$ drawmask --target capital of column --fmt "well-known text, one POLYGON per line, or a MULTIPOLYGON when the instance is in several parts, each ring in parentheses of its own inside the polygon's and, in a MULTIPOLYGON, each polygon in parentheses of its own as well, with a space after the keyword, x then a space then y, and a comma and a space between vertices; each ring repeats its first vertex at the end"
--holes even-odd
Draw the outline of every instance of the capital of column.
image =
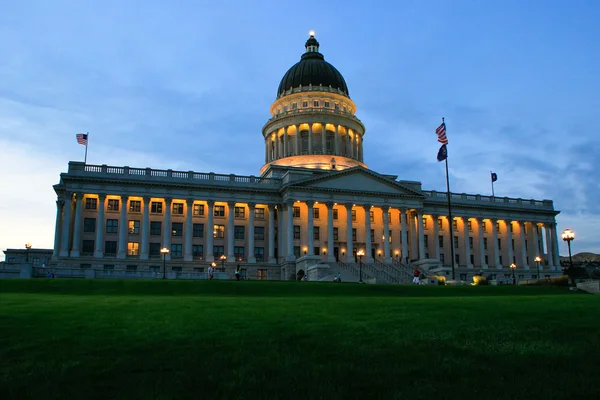
POLYGON ((344 204, 347 210, 351 210, 353 208, 354 204, 352 203, 346 203, 344 204))
POLYGON ((362 206, 365 212, 369 212, 372 206, 373 205, 367 204, 363 204, 362 206))
POLYGON ((75 195, 75 200, 77 201, 81 201, 83 199, 84 195, 84 193, 82 192, 76 192, 75 195))
POLYGON ((56 204, 58 209, 62 209, 64 207, 65 203, 65 201, 61 199, 57 199, 59 200, 56 200, 56 204))
POLYGON ((308 207, 311 208, 314 206, 315 202, 313 201, 307 201, 305 202, 308 207))
POLYGON ((186 201, 186 203, 188 207, 192 207, 193 203, 194 203, 194 199, 192 198, 187 198, 186 201))
MULTIPOLYGON (((255 206, 256 208, 256 203, 250 202, 247 203, 247 205, 250 210, 254 210, 255 206)), ((270 211, 271 210, 275 207, 274 206, 272 203, 268 205, 270 211)))
POLYGON ((236 206, 234 205, 238 204, 234 201, 228 201, 227 203, 229 208, 232 208, 236 206))
POLYGON ((122 201, 125 202, 129 200, 129 195, 127 194, 123 194, 125 195, 120 195, 122 201))
POLYGON ((383 206, 381 206, 382 211, 387 213, 389 211, 390 207, 391 206, 385 205, 383 206))
POLYGON ((328 209, 332 209, 335 205, 335 203, 333 202, 327 202, 325 203, 328 209))

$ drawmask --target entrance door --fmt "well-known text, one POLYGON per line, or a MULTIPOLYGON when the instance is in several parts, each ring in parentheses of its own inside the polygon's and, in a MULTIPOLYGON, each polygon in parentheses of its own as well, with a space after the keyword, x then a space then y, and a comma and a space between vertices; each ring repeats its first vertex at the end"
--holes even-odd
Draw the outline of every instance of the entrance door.
POLYGON ((357 253, 357 249, 355 248, 353 248, 353 261, 351 262, 356 262, 357 253))
POLYGON ((336 262, 339 262, 339 249, 338 247, 334 247, 334 254, 336 262))
POLYGON ((375 260, 376 260, 376 249, 374 245, 371 250, 372 254, 372 258, 375 260))

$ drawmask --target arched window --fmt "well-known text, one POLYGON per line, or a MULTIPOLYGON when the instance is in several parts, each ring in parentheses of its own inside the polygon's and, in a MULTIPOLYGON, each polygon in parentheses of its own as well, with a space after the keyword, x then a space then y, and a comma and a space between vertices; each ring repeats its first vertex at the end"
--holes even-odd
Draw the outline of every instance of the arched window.
POLYGON ((309 132, 306 130, 302 130, 304 131, 300 131, 301 147, 299 154, 307 154, 309 153, 308 148, 308 140, 309 132))
POLYGON ((335 146, 335 132, 331 131, 326 131, 326 154, 334 154, 335 146))

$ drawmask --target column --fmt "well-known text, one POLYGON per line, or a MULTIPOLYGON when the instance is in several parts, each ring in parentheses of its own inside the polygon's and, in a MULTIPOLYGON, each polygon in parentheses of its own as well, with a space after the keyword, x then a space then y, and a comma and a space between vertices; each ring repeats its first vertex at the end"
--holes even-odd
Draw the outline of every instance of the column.
POLYGON ((96 230, 96 237, 95 250, 94 257, 99 258, 103 258, 104 244, 105 220, 105 206, 106 194, 99 194, 98 209, 98 214, 96 230))
POLYGON ((383 231, 384 245, 384 262, 387 264, 391 264, 392 261, 390 255, 389 229, 389 216, 388 212, 390 207, 388 206, 381 207, 383 213, 384 233, 383 231))
POLYGON ((431 215, 432 222, 433 236, 434 251, 432 259, 433 258, 439 260, 440 258, 439 234, 438 219, 438 215, 431 215))
MULTIPOLYGON (((256 258, 254 254, 255 241, 254 240, 254 233, 255 209, 256 203, 247 203, 249 211, 247 231, 248 239, 247 259, 249 263, 256 263, 256 258)), ((272 230, 272 222, 273 216, 270 207, 269 210, 269 258, 271 258, 272 253, 270 252, 274 251, 274 240, 272 230)))
POLYGON ((65 202, 63 218, 62 225, 62 235, 61 242, 60 257, 69 257, 69 244, 71 212, 72 202, 72 198, 73 194, 68 191, 65 195, 65 202))
MULTIPOLYGON (((508 265, 510 265, 514 262, 516 264, 513 260, 514 256, 513 241, 513 236, 512 221, 506 221, 505 219, 506 231, 507 235, 508 253, 508 265)), ((518 265, 519 268, 523 267, 524 266, 518 265)))
POLYGON ((286 157, 287 157, 289 153, 288 136, 287 127, 284 127, 283 130, 284 130, 283 143, 283 148, 284 146, 283 152, 283 156, 286 157))
POLYGON ((144 196, 142 205, 143 209, 143 214, 141 234, 141 243, 140 260, 147 260, 149 257, 149 238, 150 234, 149 223, 149 212, 151 196, 144 196))
MULTIPOLYGON (((372 206, 368 204, 363 205, 365 216, 365 263, 370 264, 374 262, 372 255, 372 239, 371 230, 370 211, 372 206)), ((346 253, 350 256, 347 257, 352 257, 352 253, 346 253)))
POLYGON ((279 159, 281 155, 280 150, 279 138, 278 131, 276 131, 274 132, 275 144, 275 159, 279 159))
POLYGON ((552 237, 551 228, 549 223, 544 223, 544 226, 546 235, 547 261, 548 269, 551 270, 555 270, 554 266, 553 249, 552 250, 553 244, 552 237))
POLYGON ((492 242, 494 257, 494 264, 497 269, 502 269, 502 266, 500 262, 500 250, 498 244, 498 236, 497 223, 497 219, 490 219, 492 232, 492 242))
POLYGON ((416 210, 417 222, 418 236, 419 258, 420 260, 425 259, 425 252, 424 233, 423 216, 423 212, 420 208, 416 210))
POLYGON ((327 214, 328 222, 327 229, 328 245, 328 249, 327 262, 335 262, 334 247, 333 216, 333 212, 334 202, 327 202, 327 214))
POLYGON ((267 140, 265 140, 265 164, 268 163, 269 163, 269 141, 267 140))
POLYGON ((334 151, 335 155, 339 155, 340 154, 339 147, 339 125, 337 124, 335 124, 335 132, 334 147, 334 151))
POLYGON ((300 155, 301 154, 300 143, 300 125, 298 124, 299 125, 295 125, 296 131, 296 135, 295 139, 296 147, 295 153, 296 155, 300 155))
POLYGON ((307 201, 306 203, 308 211, 307 218, 307 255, 312 256, 314 255, 314 222, 313 220, 314 216, 314 212, 313 208, 314 204, 314 201, 307 201))
POLYGON ((206 248, 203 252, 206 254, 205 258, 208 263, 214 261, 213 249, 214 243, 214 200, 207 200, 207 223, 205 235, 206 240, 205 241, 206 248))
POLYGON ((308 132, 309 130, 308 137, 308 147, 309 147, 307 155, 308 154, 313 154, 312 141, 313 140, 312 135, 312 123, 308 123, 308 132))
POLYGON ((408 236, 407 227, 406 214, 406 210, 402 209, 400 210, 401 224, 401 234, 402 250, 401 254, 402 258, 402 264, 406 264, 409 258, 408 249, 408 236))
POLYGON ((295 261, 295 258, 293 246, 294 242, 293 241, 293 202, 287 202, 286 205, 287 230, 287 261, 295 261))
POLYGON ((411 258, 419 258, 418 255, 419 250, 418 227, 416 221, 417 215, 415 211, 411 211, 408 216, 410 219, 406 222, 408 222, 408 226, 410 237, 411 237, 409 251, 411 258))
POLYGON ((477 218, 478 230, 479 240, 480 258, 480 262, 481 268, 485 269, 489 268, 488 267, 485 261, 485 250, 484 239, 483 222, 483 218, 477 218))
POLYGON ((192 261, 193 259, 192 245, 193 225, 192 219, 193 211, 193 204, 194 200, 189 197, 186 201, 186 216, 185 231, 184 254, 184 261, 192 261))
MULTIPOLYGON (((530 261, 532 261, 536 267, 537 269, 537 263, 534 261, 535 257, 540 256, 541 258, 541 253, 540 255, 538 240, 539 242, 538 231, 538 226, 536 222, 531 222, 532 235, 531 235, 533 242, 530 246, 530 261)), ((540 262, 540 269, 541 271, 543 266, 540 262)))
MULTIPOLYGON (((172 199, 173 198, 165 198, 165 213, 163 231, 163 247, 171 250, 172 227, 171 224, 172 199)), ((171 256, 170 251, 165 257, 166 260, 171 260, 171 256)))
POLYGON ((467 217, 462 217, 463 225, 464 246, 464 250, 465 264, 468 268, 473 268, 473 264, 471 262, 471 253, 469 235, 468 224, 469 218, 467 217))
POLYGON ((72 248, 70 253, 70 257, 79 257, 80 253, 82 224, 82 207, 83 193, 76 193, 76 201, 75 218, 73 232, 73 239, 72 248))
POLYGON ((354 262, 353 252, 353 248, 352 225, 352 210, 353 204, 349 203, 345 205, 347 216, 347 230, 346 235, 347 243, 346 254, 348 255, 348 259, 354 262))
POLYGON ((57 211, 55 225, 55 230, 54 243, 52 259, 58 257, 60 250, 61 225, 62 221, 62 214, 65 202, 59 197, 57 201, 56 200, 57 211))
MULTIPOLYGON (((269 242, 269 246, 268 253, 269 251, 269 256, 268 263, 276 263, 277 261, 275 257, 275 224, 274 214, 275 212, 275 205, 269 203, 268 208, 269 216, 268 225, 269 233, 268 231, 269 242)), ((249 223, 254 221, 253 211, 250 211, 252 216, 251 222, 249 217, 249 223)))
POLYGON ((560 263, 559 248, 558 235, 557 229, 557 225, 554 221, 552 224, 552 238, 553 238, 552 242, 554 246, 553 251, 554 258, 554 262, 553 265, 558 269, 560 269, 561 264, 560 263))
POLYGON ((326 147, 326 123, 321 123, 322 131, 322 154, 327 154, 326 147))
MULTIPOLYGON (((527 262, 526 240, 525 229, 525 225, 523 221, 518 221, 519 229, 519 237, 521 254, 520 259, 521 264, 524 268, 526 270, 530 269, 529 268, 529 264, 527 262)), ((531 262, 534 262, 532 258, 531 262)))
POLYGON ((127 255, 127 246, 128 228, 127 219, 128 195, 121 195, 121 203, 119 227, 119 238, 117 258, 124 259, 127 255))
MULTIPOLYGON (((235 262, 234 249, 234 214, 235 206, 236 202, 231 201, 227 202, 228 208, 228 213, 227 236, 226 247, 225 251, 227 258, 226 262, 235 262)), ((252 231, 252 236, 254 233, 252 231)))

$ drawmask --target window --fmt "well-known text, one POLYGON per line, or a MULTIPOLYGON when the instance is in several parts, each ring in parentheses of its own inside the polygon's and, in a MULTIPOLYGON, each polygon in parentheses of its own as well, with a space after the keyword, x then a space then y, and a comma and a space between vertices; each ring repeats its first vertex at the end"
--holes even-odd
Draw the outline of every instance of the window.
POLYGON ((96 219, 94 218, 85 218, 84 221, 84 233, 91 233, 95 232, 96 226, 96 219))
POLYGON ((141 201, 137 200, 131 200, 129 203, 129 212, 137 212, 137 213, 141 212, 141 201))
POLYGON ((158 214, 162 214, 163 210, 163 203, 161 202, 152 202, 151 205, 151 213, 158 214))
POLYGON ((423 228, 426 229, 427 229, 427 217, 423 216, 422 219, 423 228))
POLYGON ((319 107, 319 102, 320 101, 317 100, 313 101, 313 107, 319 107))
POLYGON ((193 237, 203 237, 204 229, 204 224, 196 223, 194 223, 193 226, 193 237))
MULTIPOLYGON (((265 218, 265 208, 261 207, 257 208, 255 208, 254 213, 255 219, 260 220, 264 220, 265 218)), ((276 214, 275 215, 276 217, 276 214)))
POLYGON ((192 248, 192 254, 194 258, 198 259, 202 259, 203 257, 203 245, 193 245, 192 248))
POLYGON ((471 220, 467 220, 467 223, 468 231, 471 232, 473 231, 472 225, 472 221, 471 220))
POLYGON ((338 210, 337 208, 333 208, 333 219, 336 220, 338 219, 338 210))
POLYGON ((292 110, 296 110, 297 108, 297 103, 292 103, 291 106, 292 110))
POLYGON ((182 267, 180 266, 174 266, 170 269, 175 272, 180 272, 182 271, 182 267))
POLYGON ((338 229, 339 228, 335 227, 333 229, 333 237, 334 241, 338 241, 339 240, 338 237, 338 229))
POLYGON ((444 246, 444 237, 440 235, 439 237, 438 235, 438 243, 440 248, 443 248, 444 246))
POLYGON ((300 207, 296 206, 294 206, 293 209, 293 218, 300 218, 300 207))
POLYGON ((182 236, 183 230, 183 223, 179 222, 173 222, 172 225, 172 236, 182 236))
POLYGON ((465 273, 461 273, 460 276, 460 280, 462 281, 466 281, 467 279, 467 274, 465 273))
POLYGON ((254 255, 257 261, 263 261, 264 259, 264 247, 255 247, 254 250, 254 255))
POLYGON ((103 269, 106 270, 114 270, 114 265, 109 265, 105 264, 104 266, 103 264, 103 269))
POLYGON ((149 271, 153 273, 154 274, 159 273, 162 267, 160 266, 151 266, 153 265, 149 266, 149 271))
POLYGON ((241 207, 237 206, 235 207, 234 208, 234 217, 237 218, 245 218, 245 207, 241 207))
POLYGON ((183 256, 182 253, 182 244, 171 244, 171 258, 180 258, 183 256))
POLYGON ((118 231, 118 220, 114 219, 108 219, 106 222, 106 233, 117 233, 118 231))
POLYGON ((116 253, 117 246, 117 242, 115 241, 105 241, 105 247, 104 251, 105 255, 115 255, 116 253))
POLYGON ((97 199, 95 198, 86 198, 85 205, 85 209, 92 210, 96 210, 97 208, 97 199))
POLYGON ((487 238, 484 238, 484 250, 487 250, 488 243, 487 242, 487 238))
POLYGON ((440 262, 443 264, 445 260, 444 255, 445 254, 440 254, 440 262))
POLYGON ((330 102, 326 101, 324 103, 325 105, 324 106, 325 108, 329 108, 330 106, 330 102))
POLYGON ((225 217, 225 206, 219 205, 215 205, 214 208, 214 217, 225 217))
POLYGON ((370 222, 374 222, 374 211, 369 211, 370 222))
POLYGON ((483 232, 487 232, 487 223, 486 221, 482 221, 482 230, 483 232))
POLYGON ((150 222, 150 235, 160 236, 161 234, 161 221, 154 221, 150 222))
POLYGON ((172 214, 175 215, 183 215, 184 213, 184 204, 182 203, 173 203, 172 206, 172 214))
POLYGON ((469 237, 469 245, 470 249, 473 249, 473 237, 469 237))
POLYGON ((308 107, 308 101, 303 101, 302 103, 302 107, 304 107, 304 108, 308 107))
POLYGON ((159 243, 149 243, 149 256, 159 256, 161 255, 160 251, 161 247, 161 244, 159 243))
POLYGON ((193 204, 193 216, 204 216, 204 204, 193 204))
POLYGON ((245 226, 241 226, 238 225, 234 226, 234 239, 236 239, 243 240, 245 237, 245 226))
POLYGON ((319 219, 320 214, 319 210, 320 209, 315 207, 314 209, 313 207, 313 218, 315 219, 319 219))
POLYGON ((357 232, 356 228, 352 228, 352 238, 353 242, 356 242, 357 238, 357 232))
POLYGON ((443 230, 443 220, 442 218, 438 218, 437 222, 438 226, 439 231, 440 230, 443 230))
POLYGON ((126 267, 126 271, 133 272, 137 271, 137 266, 135 265, 127 265, 126 267))
POLYGON ((257 272, 257 280, 267 280, 267 269, 258 269, 257 272))
POLYGON ((336 103, 334 106, 334 109, 337 111, 339 111, 339 104, 336 103))
POLYGON ((82 254, 87 254, 85 255, 93 254, 94 250, 94 240, 83 240, 82 243, 82 254))
POLYGON ((129 221, 128 230, 129 234, 139 234, 140 230, 140 221, 138 220, 131 220, 129 221))
POLYGON ((293 251, 295 258, 299 258, 300 256, 300 246, 294 246, 293 249, 293 251))
POLYGON ((217 259, 224 254, 224 246, 213 246, 213 254, 215 258, 216 259, 217 259))
POLYGON ((139 242, 128 242, 127 253, 128 256, 138 256, 139 254, 139 242))
POLYGON ((488 255, 485 255, 485 264, 488 265, 488 255))
POLYGON ((455 257, 455 262, 458 266, 460 263, 460 258, 459 254, 456 254, 455 257))
POLYGON ((500 226, 500 222, 498 220, 496 223, 496 228, 497 232, 501 232, 500 226))
POLYGON ((314 240, 320 240, 320 230, 318 226, 314 226, 316 227, 313 227, 313 236, 314 240))
POLYGON ((293 228, 293 239, 300 239, 300 226, 296 225, 294 225, 293 228))
POLYGON ((254 239, 257 240, 264 240, 265 234, 265 227, 259 226, 255 226, 254 229, 254 239))
POLYGON ((514 234, 516 225, 516 222, 512 221, 511 223, 510 221, 510 230, 511 234, 514 234))
POLYGON ((119 211, 119 200, 117 199, 109 199, 108 201, 108 205, 107 210, 110 211, 119 211))
POLYGON ((315 255, 319 255, 320 253, 320 249, 317 245, 317 247, 313 247, 313 254, 315 255))
POLYGON ((376 242, 375 237, 375 231, 374 229, 370 229, 371 242, 373 243, 376 242))
POLYGON ((80 269, 89 269, 91 268, 91 264, 80 264, 80 269))
MULTIPOLYGON (((424 235, 424 247, 427 248, 428 248, 428 235, 424 235)), ((426 258, 428 258, 427 256, 426 258)))
POLYGON ((459 247, 459 241, 458 236, 454 236, 454 247, 457 248, 459 247))
POLYGON ((225 226, 223 225, 219 225, 215 224, 213 230, 213 237, 216 238, 224 238, 225 226))
POLYGON ((458 223, 457 223, 458 221, 453 219, 453 229, 454 231, 458 231, 458 223))
POLYGON ((500 237, 498 240, 498 249, 501 250, 502 248, 502 243, 500 237))
POLYGON ((234 256, 236 260, 240 261, 244 259, 244 249, 246 249, 242 246, 235 246, 234 249, 234 256))
POLYGON ((511 244, 512 250, 515 250, 515 240, 513 239, 511 239, 511 244))
POLYGON ((500 254, 499 259, 499 264, 502 265, 502 257, 500 254))
POLYGON ((356 221, 356 210, 352 209, 351 212, 351 217, 352 221, 356 221))

